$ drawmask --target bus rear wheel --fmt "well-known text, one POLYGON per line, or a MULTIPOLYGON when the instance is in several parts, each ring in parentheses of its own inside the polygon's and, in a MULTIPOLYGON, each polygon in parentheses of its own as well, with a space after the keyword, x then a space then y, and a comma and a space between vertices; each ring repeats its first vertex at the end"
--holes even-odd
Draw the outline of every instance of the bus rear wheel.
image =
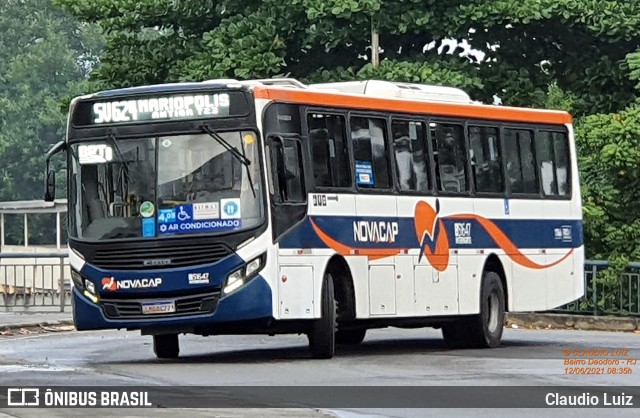
POLYGON ((177 334, 167 334, 163 335, 153 335, 153 344, 154 352, 157 358, 177 358, 179 355, 179 340, 177 334))
POLYGON ((335 298, 333 278, 328 272, 324 278, 323 282, 321 300, 321 317, 313 321, 310 332, 308 333, 309 345, 311 353, 313 358, 322 359, 329 359, 333 357, 335 353, 337 318, 337 306, 335 298))
POLYGON ((504 290, 499 275, 494 272, 485 272, 482 283, 480 305, 480 314, 460 319, 444 325, 442 329, 444 340, 448 347, 453 348, 493 348, 499 346, 503 331, 505 316, 505 299, 504 290))

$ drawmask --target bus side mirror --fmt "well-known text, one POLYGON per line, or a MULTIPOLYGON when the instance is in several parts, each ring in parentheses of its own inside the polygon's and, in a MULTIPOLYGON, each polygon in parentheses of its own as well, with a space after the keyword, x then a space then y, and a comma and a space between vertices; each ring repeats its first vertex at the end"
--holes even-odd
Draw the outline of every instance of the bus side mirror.
POLYGON ((45 182, 45 187, 44 200, 48 202, 54 201, 55 197, 55 172, 50 169, 50 161, 51 157, 55 155, 61 151, 65 148, 65 141, 59 141, 47 152, 46 157, 45 182))
POLYGON ((55 173, 53 170, 49 170, 46 174, 45 185, 45 189, 44 200, 48 202, 54 201, 55 197, 55 173))

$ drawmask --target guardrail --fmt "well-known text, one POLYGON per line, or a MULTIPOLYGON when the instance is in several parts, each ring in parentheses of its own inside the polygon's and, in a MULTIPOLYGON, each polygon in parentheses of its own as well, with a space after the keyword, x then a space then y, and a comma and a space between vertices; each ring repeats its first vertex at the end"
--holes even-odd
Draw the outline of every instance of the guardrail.
MULTIPOLYGON (((0 311, 63 311, 70 306, 70 269, 66 252, 54 252, 50 253, 0 253, 0 311)), ((640 316, 640 262, 630 263, 623 272, 617 275, 607 272, 609 266, 608 262, 588 260, 585 264, 585 294, 582 298, 552 311, 557 312, 597 315, 640 316)))
POLYGON ((71 302, 70 287, 70 269, 66 252, 52 252, 50 253, 0 253, 0 311, 57 311, 64 312, 71 302))

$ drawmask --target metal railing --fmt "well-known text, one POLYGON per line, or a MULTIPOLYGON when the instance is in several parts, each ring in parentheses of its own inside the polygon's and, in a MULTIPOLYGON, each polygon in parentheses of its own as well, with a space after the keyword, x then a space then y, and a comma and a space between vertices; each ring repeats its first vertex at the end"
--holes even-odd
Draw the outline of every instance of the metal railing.
MULTIPOLYGON (((0 253, 0 311, 63 311, 70 306, 70 269, 66 252, 57 252, 53 253, 0 253)), ((585 296, 562 307, 552 310, 557 312, 599 315, 640 316, 640 263, 630 263, 621 274, 613 274, 609 269, 609 264, 604 261, 590 261, 585 262, 585 296)))
POLYGON ((70 289, 70 269, 66 252, 53 252, 49 253, 0 253, 0 311, 35 311, 39 312, 50 311, 57 311, 64 312, 71 302, 70 289))
POLYGON ((623 271, 617 274, 610 270, 609 262, 603 261, 586 260, 585 265, 585 272, 584 279, 585 293, 583 297, 562 307, 552 310, 556 312, 575 313, 597 315, 633 316, 640 316, 640 262, 633 262, 628 264, 623 271))

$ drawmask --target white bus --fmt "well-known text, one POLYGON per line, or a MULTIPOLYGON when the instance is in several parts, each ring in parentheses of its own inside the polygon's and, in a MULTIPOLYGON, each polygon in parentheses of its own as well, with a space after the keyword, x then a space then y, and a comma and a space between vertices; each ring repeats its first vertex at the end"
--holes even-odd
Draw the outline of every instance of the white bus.
MULTIPOLYGON (((371 327, 440 327, 449 347, 496 347, 501 340, 505 312, 549 310, 584 295, 582 211, 571 116, 564 112, 481 105, 459 89, 371 80, 306 86, 292 79, 241 81, 230 80, 162 85, 110 91, 77 98, 71 106, 67 141, 50 150, 49 156, 67 148, 69 171, 69 242, 73 281, 74 319, 78 330, 115 328, 136 329, 153 336, 156 356, 168 359, 179 355, 178 334, 306 333, 314 358, 332 358, 336 344, 360 344, 371 327)), ((46 196, 53 197, 53 175, 48 176, 46 196)))

